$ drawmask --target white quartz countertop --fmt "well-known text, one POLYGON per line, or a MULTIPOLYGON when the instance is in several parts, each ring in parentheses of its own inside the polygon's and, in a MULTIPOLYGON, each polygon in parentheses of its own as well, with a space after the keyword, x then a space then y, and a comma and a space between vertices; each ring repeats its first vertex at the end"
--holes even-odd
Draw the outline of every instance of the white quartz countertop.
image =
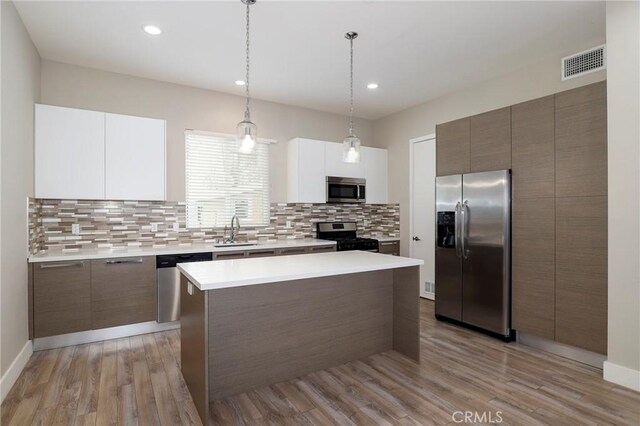
POLYGON ((178 264, 178 269, 196 286, 201 290, 212 290, 303 279, 349 274, 417 266, 424 264, 424 260, 360 251, 348 251, 260 258, 246 258, 240 259, 178 264))
POLYGON ((108 249, 81 249, 70 251, 51 250, 33 255, 29 256, 28 261, 31 263, 61 261, 86 260, 138 256, 151 256, 167 254, 181 254, 205 252, 211 252, 215 253, 233 251, 263 250, 284 248, 335 245, 335 241, 316 239, 292 239, 288 240, 281 240, 273 242, 261 242, 254 245, 217 247, 212 244, 198 244, 180 245, 157 247, 132 247, 108 249))
POLYGON ((392 242, 398 241, 402 240, 398 237, 372 237, 378 240, 380 242, 392 242))

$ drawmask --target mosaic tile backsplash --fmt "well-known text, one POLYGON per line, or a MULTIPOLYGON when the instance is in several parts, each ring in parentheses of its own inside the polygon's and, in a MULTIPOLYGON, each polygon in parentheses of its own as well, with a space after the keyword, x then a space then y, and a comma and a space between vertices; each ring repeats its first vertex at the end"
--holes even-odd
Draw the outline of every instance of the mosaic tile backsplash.
MULTIPOLYGON (((148 246, 161 247, 180 244, 213 243, 222 238, 224 230, 216 228, 186 228, 186 207, 184 203, 155 201, 106 201, 29 199, 29 247, 31 255, 48 249, 70 251, 82 248, 112 248, 132 246, 148 246), (73 234, 72 227, 75 223, 80 226, 79 234, 73 234), (178 231, 173 230, 177 222, 178 231)), ((287 239, 315 238, 315 223, 321 221, 356 221, 358 225, 358 235, 364 237, 400 237, 400 213, 398 204, 373 205, 351 204, 300 204, 272 203, 270 207, 270 224, 265 227, 242 227, 238 237, 240 241, 263 242, 287 239)))

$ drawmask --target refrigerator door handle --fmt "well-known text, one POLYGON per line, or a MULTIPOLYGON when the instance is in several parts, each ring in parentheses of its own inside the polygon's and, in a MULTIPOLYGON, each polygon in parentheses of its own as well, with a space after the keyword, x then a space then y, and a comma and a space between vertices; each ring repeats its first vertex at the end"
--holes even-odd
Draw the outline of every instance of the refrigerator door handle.
POLYGON ((456 254, 457 257, 461 257, 460 242, 460 223, 461 203, 457 202, 455 207, 454 224, 454 242, 456 254))
POLYGON ((460 212, 461 212, 461 238, 460 236, 461 244, 461 251, 463 259, 467 259, 466 241, 467 235, 468 200, 465 200, 462 205, 460 212))

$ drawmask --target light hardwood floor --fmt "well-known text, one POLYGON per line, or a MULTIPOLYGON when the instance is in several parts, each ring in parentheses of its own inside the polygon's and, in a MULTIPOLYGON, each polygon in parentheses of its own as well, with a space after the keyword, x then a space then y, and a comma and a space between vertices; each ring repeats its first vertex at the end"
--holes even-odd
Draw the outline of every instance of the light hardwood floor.
MULTIPOLYGON (((599 370, 517 344, 507 344, 470 331, 436 321, 433 317, 433 302, 421 301, 421 365, 393 352, 384 353, 216 402, 211 405, 211 424, 342 424, 454 424, 452 414, 457 411, 474 411, 496 419, 499 411, 504 424, 597 425, 640 425, 640 394, 603 381, 599 370)), ((2 406, 1 425, 136 425, 201 424, 179 370, 179 331, 158 333, 35 353, 2 406)))

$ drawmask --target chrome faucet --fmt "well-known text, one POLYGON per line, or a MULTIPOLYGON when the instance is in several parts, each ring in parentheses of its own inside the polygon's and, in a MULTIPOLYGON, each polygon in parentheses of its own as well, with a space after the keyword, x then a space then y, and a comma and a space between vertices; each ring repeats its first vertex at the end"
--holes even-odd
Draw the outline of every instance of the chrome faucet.
POLYGON ((230 242, 235 242, 236 237, 237 237, 240 230, 240 224, 239 219, 237 215, 234 215, 231 220, 230 238, 230 242))

